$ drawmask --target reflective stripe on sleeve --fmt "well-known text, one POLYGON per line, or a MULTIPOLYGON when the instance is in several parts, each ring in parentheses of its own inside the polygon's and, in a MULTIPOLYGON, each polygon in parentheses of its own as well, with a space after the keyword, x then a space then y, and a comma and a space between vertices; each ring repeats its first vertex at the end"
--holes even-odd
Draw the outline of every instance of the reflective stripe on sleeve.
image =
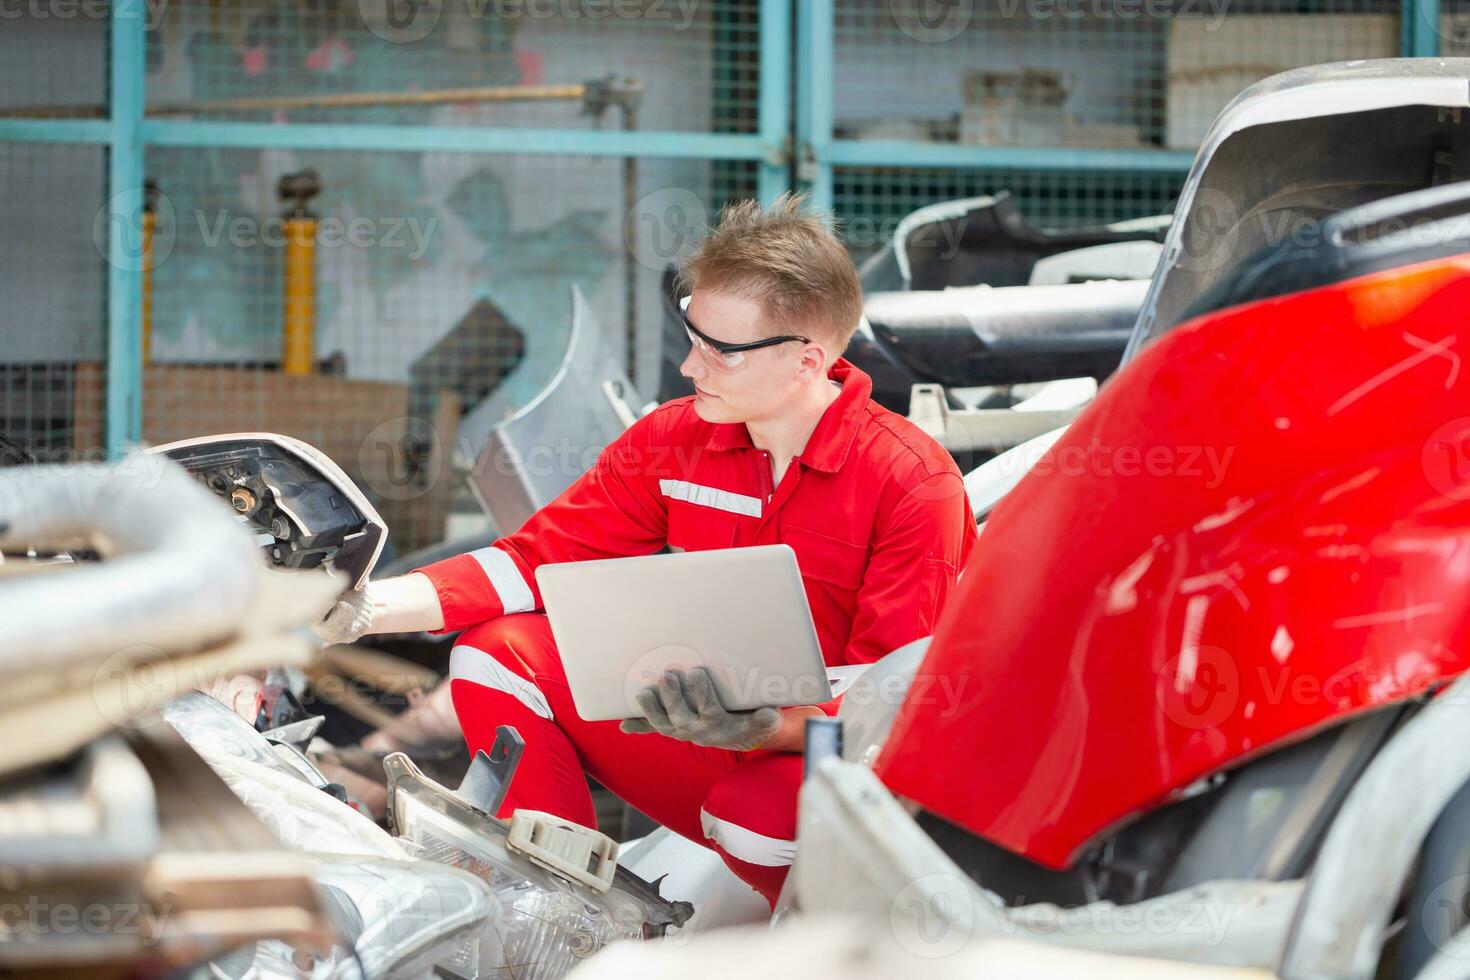
POLYGON ((500 599, 505 614, 535 611, 535 601, 531 590, 515 562, 507 552, 494 546, 490 546, 469 552, 483 570, 500 599))

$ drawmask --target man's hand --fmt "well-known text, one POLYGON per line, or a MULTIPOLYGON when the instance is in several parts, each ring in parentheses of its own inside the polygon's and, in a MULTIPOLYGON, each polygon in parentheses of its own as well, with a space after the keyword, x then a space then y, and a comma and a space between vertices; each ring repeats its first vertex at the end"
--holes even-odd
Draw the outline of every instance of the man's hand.
POLYGON ((350 644, 365 634, 372 624, 374 603, 365 588, 345 591, 338 599, 334 607, 320 623, 315 624, 311 628, 324 645, 350 644))
POLYGON ((780 725, 780 714, 775 708, 766 707, 751 711, 728 712, 719 701, 709 674, 704 668, 693 668, 685 675, 674 669, 666 673, 658 681, 635 696, 647 719, 630 719, 622 722, 620 727, 623 732, 640 734, 655 733, 705 746, 746 752, 759 747, 775 734, 780 725))

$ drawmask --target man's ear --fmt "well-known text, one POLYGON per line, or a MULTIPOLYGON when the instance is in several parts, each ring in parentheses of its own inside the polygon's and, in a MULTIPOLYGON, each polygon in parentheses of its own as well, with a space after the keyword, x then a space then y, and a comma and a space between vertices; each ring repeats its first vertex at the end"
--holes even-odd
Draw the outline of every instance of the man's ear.
POLYGON ((798 366, 798 378, 805 383, 809 383, 825 379, 827 375, 828 361, 827 355, 820 345, 814 344, 808 344, 802 349, 798 366))

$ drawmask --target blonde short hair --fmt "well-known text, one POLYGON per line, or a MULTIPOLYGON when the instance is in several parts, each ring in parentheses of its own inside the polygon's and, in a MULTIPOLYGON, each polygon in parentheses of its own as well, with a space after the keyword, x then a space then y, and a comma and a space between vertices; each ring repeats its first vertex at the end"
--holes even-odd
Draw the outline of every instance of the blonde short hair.
POLYGON ((836 355, 844 351, 862 315, 862 292, 856 269, 844 247, 825 224, 822 215, 805 209, 806 197, 787 193, 782 195, 766 210, 753 198, 732 202, 723 207, 717 224, 680 268, 680 290, 708 289, 733 293, 757 301, 773 331, 804 333, 836 355))

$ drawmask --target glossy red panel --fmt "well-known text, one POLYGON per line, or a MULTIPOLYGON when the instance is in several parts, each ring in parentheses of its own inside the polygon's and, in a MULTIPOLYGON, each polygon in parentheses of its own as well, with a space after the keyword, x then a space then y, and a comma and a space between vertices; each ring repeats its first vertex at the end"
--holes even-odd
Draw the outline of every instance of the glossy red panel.
POLYGON ((939 626, 915 689, 947 694, 905 704, 877 770, 894 791, 994 842, 1050 867, 1069 866, 1089 841, 1201 778, 1359 711, 1407 697, 1470 667, 1470 373, 1460 359, 1470 351, 1470 259, 1458 256, 1203 316, 1168 333, 1127 366, 992 515, 939 626))

